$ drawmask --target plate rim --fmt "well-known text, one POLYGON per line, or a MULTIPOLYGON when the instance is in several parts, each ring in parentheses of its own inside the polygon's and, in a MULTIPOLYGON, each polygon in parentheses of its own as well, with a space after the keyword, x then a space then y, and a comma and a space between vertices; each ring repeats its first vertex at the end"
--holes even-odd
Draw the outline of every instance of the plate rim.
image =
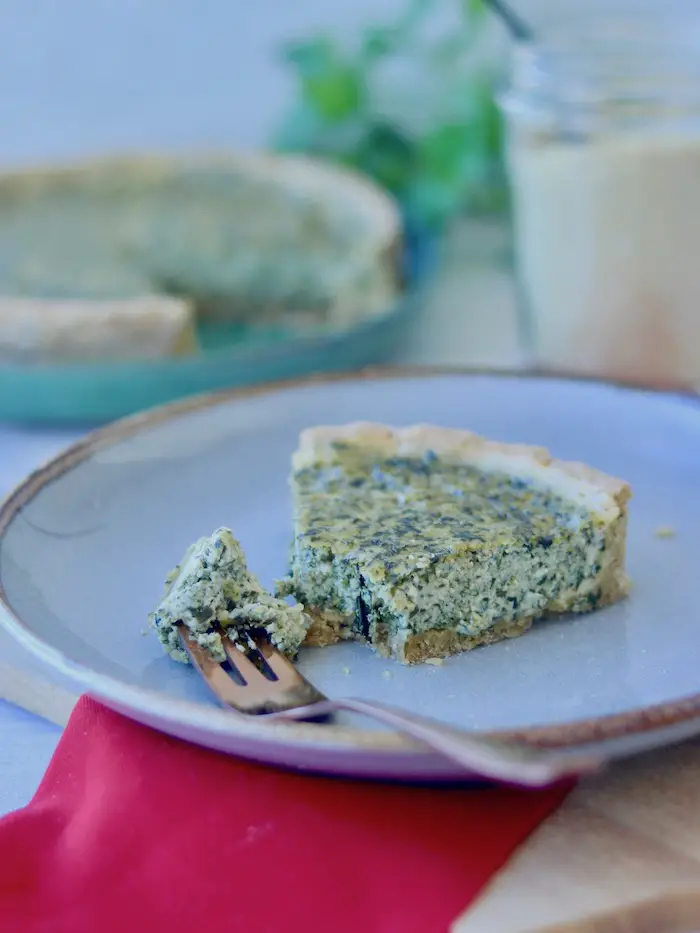
MULTIPOLYGON (((0 548, 10 526, 25 506, 47 485, 67 473, 98 450, 184 415, 230 402, 308 386, 375 380, 486 376, 515 379, 564 381, 598 385, 698 402, 698 392, 684 385, 652 385, 638 381, 609 379, 529 368, 421 365, 382 365, 349 372, 332 372, 193 395, 122 418, 90 432, 32 471, 0 503, 0 548)), ((381 732, 350 726, 296 722, 268 722, 182 699, 168 698, 154 690, 126 683, 67 658, 60 650, 35 634, 13 607, 0 572, 0 624, 27 651, 90 694, 170 724, 189 727, 214 735, 230 734, 287 744, 406 755, 416 752, 416 743, 395 732, 381 732)), ((545 747, 572 747, 649 733, 700 718, 700 692, 623 712, 562 722, 487 733, 545 747)))

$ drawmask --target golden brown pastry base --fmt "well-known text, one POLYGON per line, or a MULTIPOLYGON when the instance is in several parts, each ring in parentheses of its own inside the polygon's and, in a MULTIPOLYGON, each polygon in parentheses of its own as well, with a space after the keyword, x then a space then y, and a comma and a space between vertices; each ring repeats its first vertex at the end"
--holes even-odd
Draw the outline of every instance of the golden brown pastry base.
POLYGON ((404 645, 404 664, 414 664, 422 662, 429 658, 443 658, 504 639, 516 637, 522 634, 531 627, 532 619, 526 619, 513 622, 499 623, 479 635, 467 635, 448 630, 433 630, 411 636, 404 645))
MULTIPOLYGON (((405 643, 403 663, 412 664, 424 662, 427 658, 443 658, 508 638, 515 638, 529 630, 535 620, 531 617, 511 622, 501 622, 479 635, 465 635, 449 630, 434 630, 414 635, 405 643)), ((595 609, 580 611, 575 614, 585 614, 617 601, 625 596, 628 590, 628 582, 624 574, 617 574, 612 577, 597 603, 595 609)), ((566 614, 566 610, 548 612, 537 618, 544 618, 566 614)))
MULTIPOLYGON (((515 622, 499 624, 479 635, 463 635, 450 630, 434 630, 414 635, 407 642, 404 649, 404 657, 397 659, 406 664, 413 664, 422 662, 429 658, 443 658, 506 638, 515 637, 525 632, 532 625, 532 618, 515 622)), ((370 644, 350 628, 354 617, 332 610, 306 609, 313 620, 304 643, 309 646, 324 647, 334 644, 342 640, 354 640, 370 644)), ((382 647, 372 646, 381 656, 389 654, 382 647)))
MULTIPOLYGON (((403 649, 403 657, 396 658, 403 664, 417 664, 432 658, 444 658, 485 645, 524 634, 532 625, 534 618, 530 617, 510 622, 502 622, 477 635, 466 635, 450 630, 431 630, 410 636, 403 649)), ((319 608, 306 608, 307 613, 314 619, 303 644, 310 646, 325 647, 343 640, 354 640, 370 644, 352 629, 353 615, 319 608)), ((607 580, 595 609, 578 610, 576 614, 586 614, 615 602, 627 595, 629 583, 620 566, 607 580)), ((573 610, 556 607, 539 618, 561 615, 573 610)), ((370 646, 382 656, 388 656, 389 652, 382 646, 370 646)))
POLYGON ((331 610, 316 609, 305 607, 305 612, 312 618, 312 623, 307 633, 304 644, 308 646, 325 647, 336 643, 342 640, 354 639, 358 638, 351 629, 354 616, 331 610))

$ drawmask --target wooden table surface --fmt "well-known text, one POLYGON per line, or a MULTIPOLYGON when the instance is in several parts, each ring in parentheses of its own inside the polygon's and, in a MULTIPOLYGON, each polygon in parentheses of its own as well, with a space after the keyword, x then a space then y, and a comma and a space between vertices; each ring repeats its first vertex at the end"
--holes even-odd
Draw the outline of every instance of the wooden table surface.
MULTIPOLYGON (((651 753, 617 765, 605 774, 582 782, 559 810, 517 852, 484 893, 453 925, 454 933, 690 933, 700 930, 700 740, 672 749, 651 753)), ((406 362, 516 367, 522 363, 517 341, 514 287, 502 262, 507 241, 499 228, 469 226, 457 231, 447 246, 442 274, 431 289, 427 311, 415 328, 405 355, 406 362)), ((4 634, 0 648, 0 696, 63 725, 76 699, 70 692, 49 683, 44 674, 7 642, 4 634)))

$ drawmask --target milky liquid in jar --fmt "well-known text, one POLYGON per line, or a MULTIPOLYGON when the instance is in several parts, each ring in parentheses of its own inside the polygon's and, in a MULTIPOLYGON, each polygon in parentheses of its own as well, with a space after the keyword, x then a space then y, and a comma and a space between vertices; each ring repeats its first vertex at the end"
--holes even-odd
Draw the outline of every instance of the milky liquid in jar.
POLYGON ((694 22, 656 14, 635 24, 591 21, 576 34, 545 47, 517 48, 514 57, 512 86, 502 99, 508 122, 508 162, 513 201, 515 253, 524 333, 533 362, 545 369, 667 385, 700 385, 700 35, 694 22))

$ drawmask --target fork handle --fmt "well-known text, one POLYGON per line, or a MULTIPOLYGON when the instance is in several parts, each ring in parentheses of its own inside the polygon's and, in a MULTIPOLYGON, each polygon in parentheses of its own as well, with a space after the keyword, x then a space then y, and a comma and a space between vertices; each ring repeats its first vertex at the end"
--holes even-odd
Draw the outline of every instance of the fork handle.
POLYGON ((527 787, 544 787, 563 779, 597 772, 604 766, 604 760, 595 756, 571 752, 554 752, 513 741, 466 733, 433 720, 403 711, 379 702, 350 698, 326 700, 302 710, 296 709, 279 714, 280 718, 308 718, 321 712, 328 713, 342 710, 361 714, 390 726, 427 746, 471 773, 481 777, 527 787))

